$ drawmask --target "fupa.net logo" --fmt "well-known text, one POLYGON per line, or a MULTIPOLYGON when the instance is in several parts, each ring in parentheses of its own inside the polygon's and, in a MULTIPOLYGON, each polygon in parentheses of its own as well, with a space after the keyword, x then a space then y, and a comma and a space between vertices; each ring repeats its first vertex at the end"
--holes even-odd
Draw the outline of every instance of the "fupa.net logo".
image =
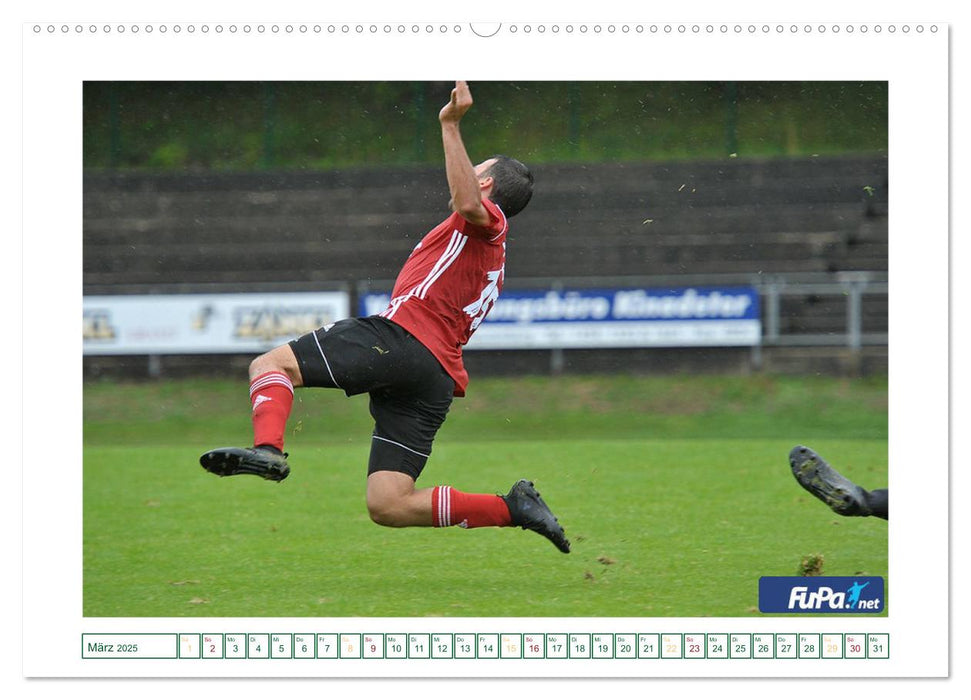
POLYGON ((761 577, 759 583, 759 610, 763 612, 786 613, 878 613, 884 611, 884 581, 882 577, 865 577, 761 577))

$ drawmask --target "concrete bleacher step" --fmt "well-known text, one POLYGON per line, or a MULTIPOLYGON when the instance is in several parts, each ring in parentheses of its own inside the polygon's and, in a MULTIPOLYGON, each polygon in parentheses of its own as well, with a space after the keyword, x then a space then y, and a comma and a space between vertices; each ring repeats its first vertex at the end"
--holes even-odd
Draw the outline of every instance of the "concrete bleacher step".
MULTIPOLYGON (((789 273, 888 269, 886 156, 751 161, 746 159, 662 164, 544 165, 535 167, 536 191, 531 206, 512 222, 506 278, 675 274, 789 273)), ((302 281, 392 278, 413 246, 446 213, 447 189, 441 168, 418 167, 320 172, 161 175, 85 173, 83 209, 84 285, 102 288, 116 284, 201 283, 248 279, 302 281)))

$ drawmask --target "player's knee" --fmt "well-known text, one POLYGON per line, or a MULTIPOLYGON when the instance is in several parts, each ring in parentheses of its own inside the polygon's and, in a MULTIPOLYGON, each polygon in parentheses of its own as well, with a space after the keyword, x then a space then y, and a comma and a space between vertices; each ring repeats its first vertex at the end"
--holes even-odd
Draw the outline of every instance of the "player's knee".
POLYGON ((259 375, 271 370, 267 369, 268 365, 266 354, 264 354, 254 359, 250 362, 248 370, 250 378, 252 379, 259 375))
POLYGON ((369 515, 372 521, 379 525, 387 527, 400 527, 402 524, 402 511, 399 504, 393 499, 385 497, 377 497, 369 494, 367 500, 367 506, 369 515))
POLYGON ((393 471, 379 470, 369 475, 366 496, 366 502, 369 515, 374 523, 387 527, 405 527, 422 523, 420 512, 416 515, 416 510, 421 511, 420 507, 416 508, 415 499, 414 482, 412 478, 405 474, 393 471))
POLYGON ((257 377, 268 372, 281 372, 287 375, 295 386, 302 386, 302 381, 295 357, 291 349, 285 345, 258 356, 250 362, 248 370, 251 381, 257 377))

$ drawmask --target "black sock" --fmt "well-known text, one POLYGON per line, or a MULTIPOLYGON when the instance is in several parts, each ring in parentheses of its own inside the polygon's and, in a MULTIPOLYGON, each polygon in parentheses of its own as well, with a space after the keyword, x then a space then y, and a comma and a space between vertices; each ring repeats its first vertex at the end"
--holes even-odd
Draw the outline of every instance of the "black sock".
POLYGON ((880 489, 872 491, 865 492, 867 504, 873 516, 888 520, 888 489, 880 489))
POLYGON ((272 445, 265 444, 263 445, 256 445, 255 448, 256 449, 267 451, 274 453, 274 454, 282 456, 283 454, 282 450, 279 449, 272 445))

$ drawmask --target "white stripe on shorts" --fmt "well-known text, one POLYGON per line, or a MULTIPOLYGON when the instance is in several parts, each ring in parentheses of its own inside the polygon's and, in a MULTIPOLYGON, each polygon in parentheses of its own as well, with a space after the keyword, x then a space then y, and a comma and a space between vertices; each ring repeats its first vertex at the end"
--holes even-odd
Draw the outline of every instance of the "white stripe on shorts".
POLYGON ((402 444, 376 435, 372 435, 372 439, 380 440, 397 446, 401 448, 425 458, 428 458, 430 455, 419 452, 402 444))
MULTIPOLYGON (((336 388, 343 390, 343 389, 336 380, 328 361, 323 351, 318 337, 315 330, 312 334, 319 351, 324 362, 330 377, 332 380, 336 388)), ((326 332, 330 327, 324 327, 326 332)))

